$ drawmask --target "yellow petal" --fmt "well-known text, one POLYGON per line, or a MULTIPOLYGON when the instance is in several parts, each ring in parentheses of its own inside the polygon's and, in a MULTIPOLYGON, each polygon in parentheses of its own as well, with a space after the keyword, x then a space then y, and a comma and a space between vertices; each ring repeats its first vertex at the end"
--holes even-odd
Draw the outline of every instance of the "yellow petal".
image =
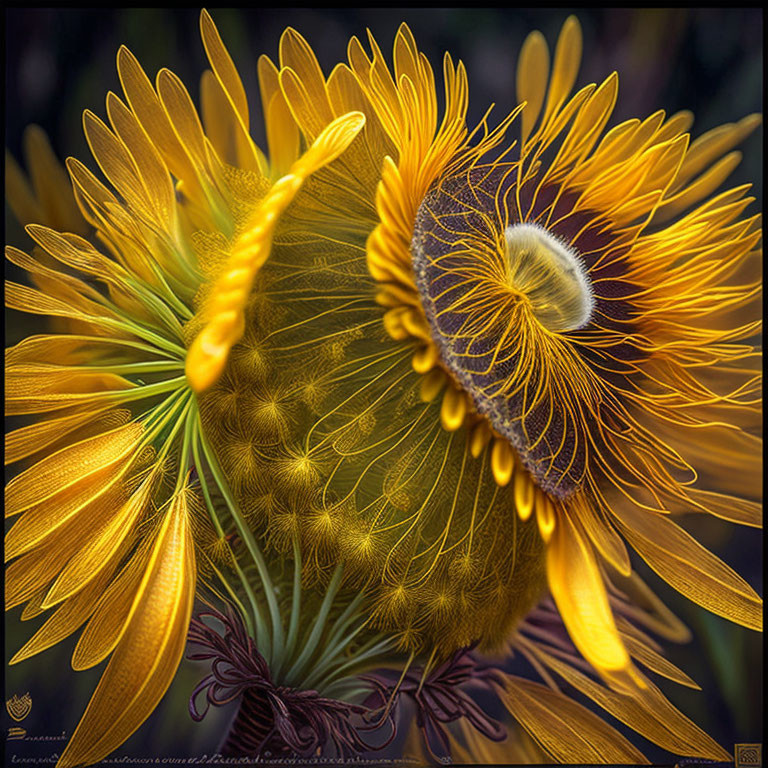
POLYGON ((267 141, 269 149, 271 166, 273 170, 273 177, 280 177, 289 171, 291 166, 299 156, 300 150, 300 137, 299 130, 281 92, 277 91, 273 96, 266 108, 265 121, 266 125, 267 141))
POLYGON ((458 430, 463 424, 467 412, 466 399, 463 392, 454 386, 450 385, 446 390, 443 396, 440 416, 442 425, 445 430, 450 432, 458 430))
POLYGON ((188 491, 184 490, 173 498, 157 537, 147 569, 133 604, 124 633, 74 734, 58 763, 59 768, 67 768, 99 761, 123 743, 148 717, 169 687, 183 654, 194 597, 195 577, 194 551, 188 524, 186 495, 188 491))
POLYGON ((5 186, 6 200, 18 222, 23 226, 30 223, 43 223, 46 217, 23 172, 16 161, 6 148, 5 157, 5 186))
POLYGON ((495 481, 499 486, 503 487, 507 485, 511 479, 515 464, 513 450, 505 438, 495 437, 493 443, 491 454, 491 467, 495 481))
POLYGON ((540 684, 522 678, 506 677, 503 689, 499 689, 499 696, 510 713, 530 734, 539 745, 557 761, 570 764, 579 763, 648 764, 648 760, 617 731, 607 724, 601 718, 567 696, 540 684))
POLYGON ((655 572, 684 595, 703 607, 734 622, 758 631, 762 629, 762 600, 752 588, 734 571, 666 516, 622 504, 611 510, 625 537, 655 572))
POLYGON ((521 464, 516 467, 514 482, 514 494, 516 510, 520 520, 524 522, 529 519, 534 508, 536 486, 527 471, 521 464))
POLYGON ((200 80, 201 116, 206 136, 207 136, 220 158, 229 165, 236 165, 237 161, 235 142, 232 132, 233 127, 227 118, 226 96, 215 76, 210 70, 205 70, 200 80))
POLYGON ((207 11, 203 10, 200 17, 201 34, 209 61, 213 70, 216 89, 222 93, 218 100, 222 114, 218 117, 227 123, 235 146, 236 156, 236 166, 242 169, 261 174, 267 170, 261 167, 261 159, 249 134, 249 112, 246 94, 236 68, 225 46, 213 21, 207 11))
POLYGON ((200 23, 201 35, 207 55, 216 76, 234 105, 246 131, 249 129, 249 112, 246 93, 234 64, 208 11, 203 9, 200 16, 200 23))
POLYGON ((35 549, 14 561, 5 569, 5 606, 7 611, 32 598, 55 578, 76 546, 76 538, 72 536, 72 525, 59 530, 45 542, 35 549))
POLYGON ((524 146, 540 113, 544 100, 549 74, 549 50, 542 34, 534 30, 526 39, 520 51, 516 79, 516 91, 518 103, 528 102, 522 114, 522 142, 524 146))
POLYGON ((146 571, 152 544, 151 538, 146 538, 98 600, 92 615, 74 650, 71 663, 74 670, 79 671, 92 667, 104 660, 114 649, 123 632, 136 595, 146 571))
POLYGON ((446 376, 442 370, 438 368, 434 368, 427 374, 421 378, 420 387, 420 398, 425 402, 430 402, 435 399, 445 385, 447 380, 446 376))
POLYGON ((174 188, 167 167, 135 116, 117 96, 111 92, 107 95, 107 113, 115 131, 135 163, 148 205, 150 218, 158 222, 162 230, 173 236, 175 227, 176 204, 174 188))
POLYGON ((117 60, 119 77, 129 105, 154 145, 162 156, 173 176, 184 181, 186 194, 193 199, 198 199, 201 193, 200 186, 191 161, 180 142, 164 108, 145 73, 132 53, 122 45, 118 53, 117 60))
MULTIPOLYGON (((107 320, 112 318, 113 313, 108 309, 99 307, 97 315, 88 314, 77 306, 83 304, 83 299, 75 297, 76 304, 69 303, 61 298, 9 281, 6 284, 6 306, 22 312, 68 318, 86 323, 90 326, 88 332, 93 333, 97 326, 102 327, 107 324, 107 320)), ((121 336, 111 323, 108 327, 112 335, 121 336)), ((64 282, 59 279, 59 283, 64 282)))
POLYGON ((98 520, 94 526, 84 534, 80 551, 70 560, 56 579, 44 601, 43 607, 47 608, 69 597, 80 590, 99 574, 106 565, 111 562, 127 538, 135 532, 137 522, 145 510, 155 483, 155 475, 151 474, 122 506, 110 510, 98 520))
POLYGON ((73 196, 71 183, 62 165, 56 156, 44 131, 36 125, 31 125, 24 131, 24 147, 30 176, 36 197, 45 213, 44 219, 36 222, 52 226, 58 230, 85 234, 89 231, 78 209, 73 196))
POLYGON ((758 114, 751 114, 737 123, 726 124, 712 129, 695 140, 691 145, 675 182, 675 189, 682 187, 687 181, 703 171, 712 163, 741 142, 762 123, 762 116, 758 114))
POLYGON ((652 671, 681 685, 697 690, 701 690, 700 686, 681 670, 647 644, 631 633, 625 631, 625 627, 631 626, 622 616, 620 621, 617 617, 617 623, 620 633, 631 656, 652 671))
MULTIPOLYGON (((762 505, 758 502, 748 500, 720 493, 695 489, 691 489, 686 492, 692 500, 701 505, 708 513, 737 524, 758 528, 762 528, 762 505)), ((759 483, 759 470, 758 477, 749 478, 748 484, 759 483)), ((747 490, 749 486, 745 483, 743 490, 747 490)))
POLYGON ((615 593, 616 589, 630 600, 622 606, 622 613, 647 627, 657 635, 675 643, 685 643, 690 641, 691 635, 690 630, 668 608, 634 571, 627 576, 613 570, 608 563, 610 573, 608 579, 615 593))
POLYGON ((98 599, 107 585, 117 565, 117 560, 113 558, 86 587, 60 607, 22 648, 14 655, 8 664, 15 664, 41 652, 54 645, 75 632, 88 618, 94 610, 98 599))
POLYGON ((537 489, 535 497, 536 520, 542 540, 547 544, 550 540, 556 524, 556 517, 553 503, 547 494, 537 489))
POLYGON ((9 464, 28 457, 49 446, 85 424, 90 423, 99 411, 92 409, 70 414, 65 416, 42 421, 8 432, 5 437, 5 463, 9 464))
POLYGON ((563 25, 556 46, 551 78, 546 107, 542 123, 546 122, 551 115, 556 112, 571 92, 576 79, 581 61, 582 47, 582 36, 580 24, 575 16, 569 16, 563 25))
POLYGON ((585 532, 602 557, 610 563, 619 572, 624 575, 629 575, 631 568, 629 557, 624 543, 615 530, 612 524, 596 504, 588 502, 583 496, 577 495, 567 504, 569 514, 574 515, 578 520, 581 527, 585 532))
POLYGON ((547 574, 550 589, 571 638, 586 660, 602 673, 617 681, 624 677, 631 667, 630 657, 618 634, 601 574, 589 543, 566 514, 560 514, 551 540, 547 549, 547 574))
POLYGON ((141 424, 132 422, 66 447, 47 457, 13 478, 6 487, 6 516, 13 515, 40 504, 60 492, 82 483, 95 473, 111 466, 131 453, 136 447, 142 432, 141 424))
POLYGON ((309 140, 313 141, 334 118, 327 92, 326 83, 314 53, 308 43, 297 31, 289 27, 283 33, 280 40, 280 84, 287 102, 298 124, 309 140))
POLYGON ((85 532, 90 530, 124 502, 123 489, 118 483, 125 469, 115 472, 109 470, 95 474, 77 485, 43 502, 26 512, 7 533, 5 543, 5 556, 8 560, 47 544, 51 538, 56 538, 61 531, 74 531, 67 539, 67 545, 72 537, 77 540, 76 544, 68 549, 67 558, 62 551, 58 570, 64 567, 68 558, 74 554, 85 537, 85 532))
POLYGON ((492 435, 491 431, 486 421, 482 420, 476 424, 472 431, 470 439, 470 452, 473 458, 478 458, 481 454, 491 439, 492 435))
POLYGON ((730 756, 699 728, 675 708, 654 685, 647 681, 644 689, 634 696, 624 695, 615 691, 605 688, 559 659, 538 649, 536 655, 578 690, 585 694, 612 715, 651 741, 671 752, 710 759, 727 761, 730 756))

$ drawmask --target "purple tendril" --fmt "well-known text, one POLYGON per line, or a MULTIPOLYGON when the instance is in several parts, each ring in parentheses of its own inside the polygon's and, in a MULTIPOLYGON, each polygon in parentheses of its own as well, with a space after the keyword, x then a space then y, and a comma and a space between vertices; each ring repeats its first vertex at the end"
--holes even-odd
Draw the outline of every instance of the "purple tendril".
MULTIPOLYGON (((506 729, 495 720, 487 716, 474 700, 460 688, 465 685, 478 685, 491 690, 491 680, 501 684, 499 672, 495 668, 483 665, 471 654, 474 645, 457 651, 447 660, 428 674, 422 683, 423 668, 412 668, 407 671, 400 685, 396 688, 400 676, 396 670, 380 670, 373 674, 360 677, 373 687, 373 691, 365 701, 364 706, 379 713, 384 709, 392 731, 388 744, 396 734, 395 715, 402 696, 408 696, 416 705, 416 720, 430 754, 436 761, 441 762, 441 756, 450 756, 450 747, 444 725, 464 718, 489 740, 500 741, 506 737, 506 729), (391 698, 390 709, 385 709, 391 698)), ((384 721, 380 720, 372 726, 377 727, 384 721)))
POLYGON ((195 721, 202 721, 210 706, 223 706, 242 696, 240 708, 222 749, 223 754, 254 757, 266 754, 312 756, 331 743, 339 755, 354 754, 372 749, 359 735, 352 720, 365 714, 365 708, 321 696, 314 690, 299 690, 274 684, 267 664, 232 607, 227 606, 225 615, 212 608, 201 613, 190 622, 189 641, 201 649, 188 655, 188 659, 205 661, 210 659, 212 672, 197 685, 189 700, 189 713, 195 721), (224 635, 201 621, 205 616, 213 617, 224 625, 224 635), (198 709, 197 699, 205 690, 205 707, 198 709))

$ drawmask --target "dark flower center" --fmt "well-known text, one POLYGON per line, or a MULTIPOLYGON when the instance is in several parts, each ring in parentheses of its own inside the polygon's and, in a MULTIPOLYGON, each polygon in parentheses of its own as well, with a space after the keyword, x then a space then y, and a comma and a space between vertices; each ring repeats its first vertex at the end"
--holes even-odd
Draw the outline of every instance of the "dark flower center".
POLYGON ((586 474, 589 435, 586 423, 600 405, 601 381, 631 372, 640 352, 626 341, 633 328, 633 309, 627 300, 636 288, 626 280, 626 237, 613 234, 595 212, 574 210, 578 195, 531 182, 518 191, 516 173, 510 164, 471 167, 440 181, 425 197, 417 214, 411 246, 413 273, 434 343, 438 346, 442 363, 497 432, 507 438, 538 485, 555 496, 566 497, 580 487, 586 474))

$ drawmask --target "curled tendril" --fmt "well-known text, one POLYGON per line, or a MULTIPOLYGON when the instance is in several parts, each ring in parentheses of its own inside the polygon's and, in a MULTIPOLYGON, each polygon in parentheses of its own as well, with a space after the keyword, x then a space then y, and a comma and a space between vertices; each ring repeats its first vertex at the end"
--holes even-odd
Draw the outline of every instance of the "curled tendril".
POLYGON ((240 709, 222 749, 223 754, 254 757, 268 754, 310 756, 332 743, 338 755, 354 754, 373 749, 358 734, 355 723, 366 711, 364 707, 321 696, 314 690, 300 690, 277 685, 273 682, 266 662, 235 612, 228 605, 225 614, 211 608, 192 619, 188 640, 202 649, 187 655, 190 660, 211 661, 212 672, 197 685, 189 700, 189 713, 195 721, 202 721, 211 705, 222 706, 242 696, 240 709), (216 619, 224 626, 224 635, 201 620, 207 616, 216 619), (202 711, 198 708, 197 699, 204 690, 206 703, 202 711))
POLYGON ((445 756, 450 756, 450 747, 444 725, 464 718, 485 737, 494 741, 501 741, 507 736, 506 729, 492 718, 488 717, 469 695, 463 690, 463 686, 475 685, 491 690, 490 681, 500 682, 501 678, 497 669, 481 664, 472 653, 474 645, 457 650, 451 657, 425 676, 422 668, 409 668, 398 685, 399 674, 393 670, 381 670, 371 675, 360 676, 375 689, 363 703, 373 713, 384 711, 384 716, 371 726, 377 729, 386 719, 392 728, 391 740, 396 736, 396 714, 403 696, 410 698, 416 706, 416 720, 430 755, 440 763, 445 756))

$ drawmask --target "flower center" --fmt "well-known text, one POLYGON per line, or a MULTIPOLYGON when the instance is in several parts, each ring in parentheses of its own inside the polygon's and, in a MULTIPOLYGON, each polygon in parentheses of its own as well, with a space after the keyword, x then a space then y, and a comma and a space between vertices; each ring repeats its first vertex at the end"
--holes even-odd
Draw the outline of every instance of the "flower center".
POLYGON ((510 285, 530 300, 535 317, 547 329, 554 332, 577 330, 588 324, 594 307, 594 300, 587 276, 576 251, 537 224, 521 223, 507 227, 504 234, 509 272, 508 277, 510 285))
POLYGON ((538 225, 518 221, 517 205, 509 204, 514 178, 504 166, 475 167, 443 180, 427 194, 417 213, 411 245, 413 272, 432 339, 439 351, 441 362, 499 435, 507 439, 537 484, 549 494, 564 498, 581 486, 586 470, 586 443, 578 404, 574 398, 574 376, 579 373, 569 341, 560 335, 588 325, 596 302, 580 256, 563 241, 538 225))

